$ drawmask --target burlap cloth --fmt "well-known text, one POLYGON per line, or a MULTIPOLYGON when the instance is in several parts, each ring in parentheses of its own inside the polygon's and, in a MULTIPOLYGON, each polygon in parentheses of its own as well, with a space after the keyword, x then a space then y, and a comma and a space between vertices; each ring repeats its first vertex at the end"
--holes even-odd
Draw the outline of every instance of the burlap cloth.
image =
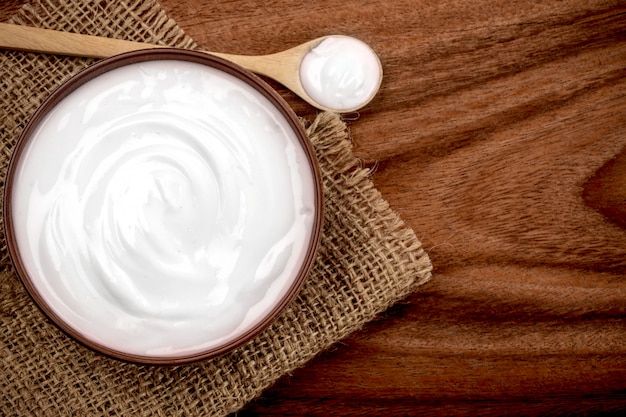
MULTIPOLYGON (((355 330, 430 278, 431 264, 415 235, 388 206, 368 177, 369 173, 352 153, 346 125, 338 116, 323 112, 308 127, 308 133, 315 147, 323 175, 326 210, 321 248, 313 270, 300 294, 273 325, 247 344, 223 356, 190 365, 171 367, 143 366, 109 359, 74 342, 46 319, 28 296, 12 269, 2 234, 0 261, 0 412, 1 416, 24 415, 74 416, 197 416, 224 415, 239 409, 283 375, 302 365, 322 350, 355 330)), ((12 19, 13 23, 119 38, 148 41, 179 47, 194 48, 196 44, 151 0, 86 1, 80 0, 44 0, 36 4, 27 5, 12 19)), ((0 174, 4 180, 11 151, 23 127, 36 108, 61 82, 93 62, 85 59, 0 51, 0 174)))

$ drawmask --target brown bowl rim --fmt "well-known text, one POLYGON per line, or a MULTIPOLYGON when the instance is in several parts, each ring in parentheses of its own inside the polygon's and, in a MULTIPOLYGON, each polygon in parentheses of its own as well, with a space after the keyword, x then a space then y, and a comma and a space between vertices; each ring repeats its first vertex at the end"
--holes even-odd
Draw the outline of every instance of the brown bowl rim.
POLYGON ((323 196, 322 177, 315 151, 299 119, 285 100, 268 84, 256 75, 237 65, 218 57, 196 51, 174 48, 156 48, 123 53, 97 62, 76 74, 59 86, 38 108, 28 122, 18 139, 11 156, 5 181, 3 208, 4 231, 10 257, 20 280, 37 306, 55 325, 72 338, 88 348, 112 358, 128 362, 152 365, 171 365, 186 364, 218 356, 239 347, 252 339, 268 327, 283 311, 299 292, 312 268, 321 239, 323 220, 323 196), (110 348, 90 339, 72 327, 58 316, 36 289, 21 259, 20 252, 15 237, 12 216, 12 195, 15 172, 25 147, 34 131, 49 111, 68 95, 87 82, 109 71, 127 65, 154 60, 180 60, 198 63, 220 70, 245 82, 259 92, 273 104, 286 120, 296 135, 305 153, 310 165, 314 182, 315 206, 316 210, 311 238, 304 261, 287 292, 265 317, 246 332, 222 345, 197 353, 166 357, 133 354, 110 348))

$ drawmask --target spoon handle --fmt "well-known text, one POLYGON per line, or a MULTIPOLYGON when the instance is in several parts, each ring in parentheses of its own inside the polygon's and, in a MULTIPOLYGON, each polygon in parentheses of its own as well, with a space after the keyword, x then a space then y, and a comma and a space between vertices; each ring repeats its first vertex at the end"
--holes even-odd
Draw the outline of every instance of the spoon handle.
MULTIPOLYGON (((92 58, 104 58, 123 53, 137 50, 169 47, 154 44, 66 32, 4 23, 0 23, 0 48, 13 50, 92 58)), ((270 76, 274 72, 276 67, 289 64, 289 50, 279 54, 256 56, 235 55, 215 52, 203 51, 204 52, 233 62, 251 71, 270 76)), ((292 62, 297 64, 300 58, 299 54, 294 52, 292 62)))
POLYGON ((96 58, 102 58, 133 50, 154 48, 161 46, 149 44, 80 34, 9 24, 0 22, 0 48, 32 52, 56 54, 60 55, 96 58))
MULTIPOLYGON (((162 48, 167 46, 66 32, 4 23, 0 23, 0 48, 7 49, 41 53, 94 58, 104 58, 126 52, 143 49, 162 48)), ((319 40, 315 40, 283 52, 268 55, 256 56, 235 55, 204 51, 203 52, 225 59, 256 73, 267 76, 281 83, 313 106, 323 109, 325 108, 312 100, 304 90, 297 76, 299 66, 303 51, 308 52, 319 40)))

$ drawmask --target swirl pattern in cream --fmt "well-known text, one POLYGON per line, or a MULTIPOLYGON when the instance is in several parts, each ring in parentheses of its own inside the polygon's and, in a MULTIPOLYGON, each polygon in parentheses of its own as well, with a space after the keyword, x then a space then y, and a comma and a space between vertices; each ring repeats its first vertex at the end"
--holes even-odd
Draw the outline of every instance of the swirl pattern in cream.
POLYGON ((38 291, 60 318, 91 339, 109 348, 138 355, 166 356, 198 353, 246 332, 271 309, 288 288, 305 255, 310 241, 315 209, 314 180, 308 160, 292 129, 269 101, 244 81, 208 66, 184 61, 152 61, 123 66, 94 78, 62 100, 39 125, 19 163, 12 197, 13 221, 24 264, 38 291))

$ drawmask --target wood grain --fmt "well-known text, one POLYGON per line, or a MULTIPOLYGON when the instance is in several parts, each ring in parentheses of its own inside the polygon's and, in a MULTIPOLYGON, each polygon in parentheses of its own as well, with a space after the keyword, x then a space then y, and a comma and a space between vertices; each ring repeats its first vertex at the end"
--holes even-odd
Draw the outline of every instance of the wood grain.
MULTIPOLYGON (((395 210, 413 227, 435 264, 433 281, 360 331, 281 381, 237 415, 397 416, 402 415, 530 415, 615 414, 626 409, 626 9, 625 1, 573 0, 540 2, 507 0, 389 1, 268 1, 161 0, 164 8, 192 37, 208 50, 245 54, 272 53, 322 35, 337 33, 360 37, 378 51, 386 74, 381 93, 349 124, 357 153, 375 171, 373 179, 395 210)), ((276 83, 272 83, 302 117, 310 117, 315 111, 276 83)), ((0 4, 0 17, 5 17, 22 2, 13 0, 0 4)))

